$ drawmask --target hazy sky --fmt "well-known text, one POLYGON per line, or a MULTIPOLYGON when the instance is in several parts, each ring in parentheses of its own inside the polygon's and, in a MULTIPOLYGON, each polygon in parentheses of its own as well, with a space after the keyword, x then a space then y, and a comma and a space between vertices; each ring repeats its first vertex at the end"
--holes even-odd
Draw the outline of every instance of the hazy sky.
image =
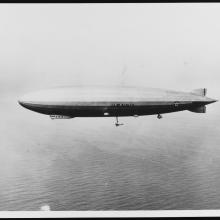
POLYGON ((0 91, 4 93, 12 92, 21 93, 43 88, 54 86, 77 84, 117 84, 165 88, 186 91, 202 87, 208 87, 208 94, 218 99, 218 87, 220 79, 220 4, 207 4, 203 3, 193 4, 179 4, 174 4, 0 4, 0 64, 0 91))

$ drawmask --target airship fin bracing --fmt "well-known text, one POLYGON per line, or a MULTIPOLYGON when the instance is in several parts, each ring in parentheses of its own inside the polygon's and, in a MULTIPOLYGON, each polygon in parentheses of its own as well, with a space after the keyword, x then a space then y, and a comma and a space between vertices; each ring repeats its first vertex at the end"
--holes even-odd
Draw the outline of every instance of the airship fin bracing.
POLYGON ((116 121, 115 126, 123 125, 118 122, 118 117, 127 116, 132 116, 136 117, 146 115, 152 115, 156 114, 158 119, 162 118, 161 114, 187 110, 198 113, 206 113, 206 105, 216 102, 217 100, 206 97, 207 89, 203 88, 194 90, 190 92, 181 92, 169 90, 157 89, 153 88, 127 87, 91 86, 74 86, 72 87, 63 87, 44 90, 33 92, 22 97, 18 101, 20 105, 30 110, 43 114, 50 115, 51 119, 68 119, 76 117, 115 117, 116 121))

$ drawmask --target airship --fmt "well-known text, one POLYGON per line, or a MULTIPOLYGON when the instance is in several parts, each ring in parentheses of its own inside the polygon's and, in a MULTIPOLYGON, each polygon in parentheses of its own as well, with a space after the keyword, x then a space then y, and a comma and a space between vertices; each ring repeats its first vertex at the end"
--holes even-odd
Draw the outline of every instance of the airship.
POLYGON ((206 113, 206 105, 218 101, 206 96, 207 90, 206 88, 197 89, 190 92, 184 92, 152 88, 125 86, 68 86, 66 87, 61 87, 46 89, 34 92, 32 92, 21 97, 18 101, 20 105, 29 110, 43 114, 48 115, 53 119, 70 119, 76 117, 116 117, 116 126, 122 125, 117 118, 124 116, 133 116, 135 117, 147 115, 157 115, 158 120, 162 118, 162 114, 187 110, 196 113, 206 113))

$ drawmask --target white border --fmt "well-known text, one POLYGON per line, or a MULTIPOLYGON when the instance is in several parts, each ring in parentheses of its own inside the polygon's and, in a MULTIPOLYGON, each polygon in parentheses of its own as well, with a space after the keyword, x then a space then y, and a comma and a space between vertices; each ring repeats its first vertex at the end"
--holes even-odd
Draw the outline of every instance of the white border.
MULTIPOLYGON (((220 215, 220 210, 168 210, 146 211, 141 211, 137 210, 139 211, 0 211, 0 218, 28 218, 33 217, 37 218, 50 217, 62 217, 66 218, 75 217, 210 217, 208 216, 215 217, 219 217, 220 215)), ((206 2, 202 4, 209 4, 210 6, 210 3, 206 2)), ((192 3, 181 3, 184 4, 194 4, 192 3)), ((19 5, 18 3, 13 3, 14 6, 16 4, 19 5)), ((32 3, 25 3, 25 5, 30 4, 32 3)), ((169 4, 177 4, 175 3, 166 3, 169 4)), ((39 4, 45 4, 43 3, 36 3, 39 4)), ((51 3, 54 4, 58 4, 56 3, 51 3)), ((62 3, 57 3, 60 4, 64 4, 62 3)), ((8 4, 10 3, 6 3, 4 4, 8 4)), ((119 3, 115 3, 113 4, 117 4, 119 3)), ((71 4, 73 3, 68 3, 71 4)), ((87 4, 89 3, 84 3, 87 4)), ((95 4, 97 3, 92 3, 95 4)))
POLYGON ((65 218, 72 217, 206 217, 211 216, 213 217, 220 216, 220 210, 162 210, 158 211, 4 211, 0 212, 0 218, 28 218, 33 217, 37 218, 50 217, 67 217, 65 218))

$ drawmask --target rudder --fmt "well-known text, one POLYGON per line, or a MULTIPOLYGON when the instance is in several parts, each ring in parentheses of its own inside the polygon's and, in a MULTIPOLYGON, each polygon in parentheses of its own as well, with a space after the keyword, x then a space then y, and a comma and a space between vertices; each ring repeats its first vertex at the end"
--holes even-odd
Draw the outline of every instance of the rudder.
POLYGON ((200 89, 196 89, 191 92, 193 94, 202 96, 206 96, 207 92, 207 89, 205 88, 198 88, 200 89))

